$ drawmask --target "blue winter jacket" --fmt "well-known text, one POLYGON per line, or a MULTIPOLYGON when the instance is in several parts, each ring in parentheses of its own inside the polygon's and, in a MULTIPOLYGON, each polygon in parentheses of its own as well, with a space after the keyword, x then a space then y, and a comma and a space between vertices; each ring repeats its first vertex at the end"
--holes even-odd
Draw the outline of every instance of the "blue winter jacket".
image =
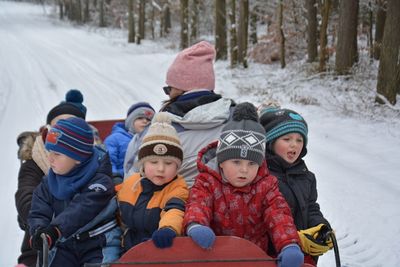
POLYGON ((124 176, 124 160, 128 145, 131 140, 133 135, 125 129, 125 125, 123 122, 119 122, 114 125, 112 129, 112 133, 106 138, 104 142, 109 153, 112 166, 112 172, 114 175, 118 175, 122 177, 124 176))

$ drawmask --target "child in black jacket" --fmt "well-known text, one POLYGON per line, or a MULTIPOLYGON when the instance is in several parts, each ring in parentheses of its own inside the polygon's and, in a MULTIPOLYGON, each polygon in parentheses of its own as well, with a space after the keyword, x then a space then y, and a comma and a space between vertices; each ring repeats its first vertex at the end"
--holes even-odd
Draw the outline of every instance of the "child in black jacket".
POLYGON ((303 252, 305 253, 305 262, 316 266, 317 256, 321 255, 333 247, 331 239, 329 239, 325 242, 318 241, 316 237, 323 232, 331 230, 329 223, 324 217, 317 202, 317 192, 315 175, 308 169, 303 159, 307 152, 307 139, 308 129, 307 124, 301 115, 296 112, 291 110, 272 107, 267 107, 260 112, 260 122, 266 130, 266 158, 268 166, 272 174, 278 178, 279 186, 281 192, 290 206, 295 223, 298 230, 303 252))

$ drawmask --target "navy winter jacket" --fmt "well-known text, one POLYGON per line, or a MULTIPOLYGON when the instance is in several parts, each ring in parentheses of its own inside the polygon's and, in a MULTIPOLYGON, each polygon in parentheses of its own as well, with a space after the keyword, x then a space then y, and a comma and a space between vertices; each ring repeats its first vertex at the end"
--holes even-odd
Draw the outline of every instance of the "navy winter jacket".
MULTIPOLYGON (((85 184, 68 200, 61 200, 56 198, 49 189, 49 178, 47 175, 43 181, 36 189, 33 195, 32 204, 28 220, 31 235, 39 228, 43 228, 52 225, 56 226, 62 234, 62 237, 68 238, 94 219, 109 203, 112 198, 115 194, 114 186, 111 177, 111 168, 108 155, 106 154, 101 155, 96 149, 95 152, 89 160, 71 171, 77 171, 77 168, 88 168, 93 165, 87 162, 97 161, 97 167, 91 179, 85 184)), ((84 169, 83 170, 84 173, 93 171, 84 169)), ((109 220, 114 218, 104 218, 109 220)))

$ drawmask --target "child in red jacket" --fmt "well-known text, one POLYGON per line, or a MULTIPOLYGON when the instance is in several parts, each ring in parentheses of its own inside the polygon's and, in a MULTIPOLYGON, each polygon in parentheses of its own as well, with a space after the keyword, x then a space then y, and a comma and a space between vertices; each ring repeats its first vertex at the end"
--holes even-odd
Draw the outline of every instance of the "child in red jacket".
POLYGON ((277 180, 274 176, 270 175, 265 162, 265 131, 259 123, 255 107, 249 103, 241 103, 234 109, 233 120, 227 123, 220 134, 219 140, 209 145, 201 150, 198 157, 198 165, 199 173, 191 190, 184 217, 184 228, 193 241, 201 247, 207 249, 211 248, 217 235, 237 236, 253 242, 267 252, 269 238, 279 253, 278 260, 278 267, 300 267, 303 263, 304 257, 299 246, 299 238, 288 205, 279 191, 277 180))

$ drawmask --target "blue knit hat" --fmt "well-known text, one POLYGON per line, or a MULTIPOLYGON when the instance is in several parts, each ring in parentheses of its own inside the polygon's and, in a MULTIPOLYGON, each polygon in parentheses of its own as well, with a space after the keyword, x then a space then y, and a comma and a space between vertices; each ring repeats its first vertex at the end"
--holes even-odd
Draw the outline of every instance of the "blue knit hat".
POLYGON ((267 107, 260 112, 260 122, 263 126, 266 131, 266 139, 267 145, 274 142, 278 138, 286 134, 293 133, 298 133, 302 135, 304 140, 304 148, 306 147, 308 139, 308 130, 307 123, 301 115, 294 111, 289 109, 285 109, 273 107, 267 107))
POLYGON ((135 131, 133 127, 133 123, 136 119, 141 118, 146 118, 150 121, 151 121, 155 113, 155 111, 151 105, 149 103, 145 102, 140 102, 133 104, 128 110, 127 114, 127 118, 125 120, 125 127, 129 132, 134 133, 135 133, 135 131))
POLYGON ((83 162, 91 156, 93 152, 93 145, 94 141, 93 132, 89 125, 81 118, 72 117, 67 119, 61 119, 51 128, 46 137, 45 148, 50 151, 58 152, 78 161, 83 162))

